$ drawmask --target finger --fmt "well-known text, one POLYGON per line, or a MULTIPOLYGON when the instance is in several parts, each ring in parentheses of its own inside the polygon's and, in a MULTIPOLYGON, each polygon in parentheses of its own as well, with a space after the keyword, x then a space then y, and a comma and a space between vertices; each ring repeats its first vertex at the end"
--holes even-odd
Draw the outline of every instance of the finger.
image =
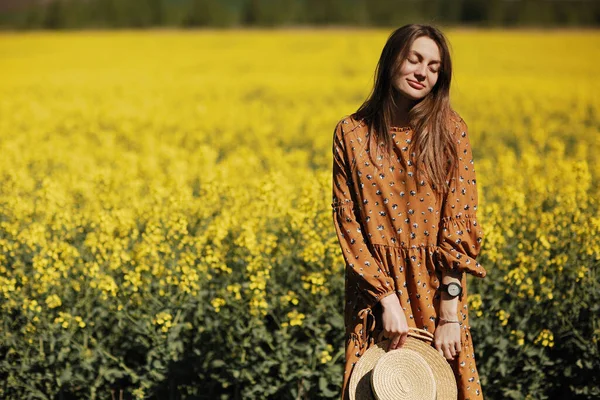
POLYGON ((445 358, 445 356, 442 349, 441 349, 438 351, 441 357, 445 358))
POLYGON ((399 340, 399 335, 395 334, 396 335, 393 335, 390 341, 390 346, 389 344, 388 351, 393 350, 397 348, 399 340))
POLYGON ((440 356, 444 357, 443 351, 442 350, 441 343, 437 342, 435 342, 435 347, 438 352, 440 355, 440 356))
POLYGON ((444 345, 443 346, 444 356, 449 360, 453 359, 452 355, 450 351, 449 346, 450 345, 446 344, 444 345))
POLYGON ((395 341, 395 348, 398 348, 400 346, 401 338, 402 338, 401 334, 396 333, 394 337, 395 341))
POLYGON ((450 352, 453 358, 454 357, 455 357, 457 353, 456 352, 455 346, 454 344, 450 344, 449 347, 450 352))
POLYGON ((408 334, 408 332, 405 332, 401 334, 400 337, 399 345, 402 346, 406 343, 407 338, 408 334))
POLYGON ((460 342, 457 342, 456 346, 456 350, 459 354, 462 350, 462 347, 460 342))

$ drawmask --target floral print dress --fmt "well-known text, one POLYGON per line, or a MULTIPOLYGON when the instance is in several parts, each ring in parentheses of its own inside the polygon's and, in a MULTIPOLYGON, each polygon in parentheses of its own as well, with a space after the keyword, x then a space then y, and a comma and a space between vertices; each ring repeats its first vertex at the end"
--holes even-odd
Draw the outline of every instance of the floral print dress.
POLYGON ((478 199, 475 172, 466 123, 454 112, 452 120, 453 133, 458 147, 458 179, 451 180, 449 193, 440 200, 426 181, 418 181, 411 154, 409 158, 412 129, 392 127, 390 132, 395 144, 392 162, 381 156, 373 160, 366 143, 371 140, 369 130, 364 122, 348 115, 339 121, 334 131, 333 146, 333 182, 332 203, 334 224, 346 264, 344 313, 346 332, 345 364, 341 399, 349 400, 348 383, 354 366, 362 354, 374 344, 382 330, 380 300, 389 295, 397 295, 409 326, 420 328, 433 333, 436 329, 440 303, 441 270, 446 269, 463 271, 461 284, 464 290, 458 301, 458 314, 460 325, 462 351, 450 362, 458 385, 458 399, 484 399, 476 366, 468 317, 466 273, 483 278, 487 272, 476 260, 484 235, 476 217, 478 199), (403 157, 407 169, 403 168, 398 157, 403 157))

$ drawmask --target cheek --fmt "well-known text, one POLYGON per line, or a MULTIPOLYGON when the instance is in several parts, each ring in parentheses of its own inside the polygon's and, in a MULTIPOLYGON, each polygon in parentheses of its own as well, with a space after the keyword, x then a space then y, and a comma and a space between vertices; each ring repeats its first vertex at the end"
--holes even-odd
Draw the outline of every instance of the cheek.
POLYGON ((438 75, 436 73, 435 75, 431 75, 429 79, 429 86, 432 87, 436 84, 438 79, 438 75))
POLYGON ((411 68, 411 66, 408 62, 404 62, 398 72, 398 75, 403 77, 409 75, 413 73, 413 69, 415 68, 411 68))
POLYGON ((410 76, 410 72, 403 68, 399 70, 398 70, 396 74, 393 79, 393 83, 394 81, 396 85, 400 85, 406 78, 409 74, 410 76))

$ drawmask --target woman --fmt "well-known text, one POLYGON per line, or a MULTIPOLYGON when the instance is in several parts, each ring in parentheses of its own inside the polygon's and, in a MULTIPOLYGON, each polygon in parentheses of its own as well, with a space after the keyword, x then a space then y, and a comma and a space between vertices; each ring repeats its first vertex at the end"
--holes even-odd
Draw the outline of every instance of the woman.
POLYGON ((449 95, 452 71, 450 56, 445 36, 435 27, 411 24, 401 27, 391 34, 384 47, 377 67, 373 92, 355 113, 341 119, 335 128, 333 148, 333 217, 340 245, 346 262, 345 294, 346 356, 343 384, 343 398, 348 399, 348 381, 358 358, 381 337, 391 338, 388 351, 403 346, 409 327, 421 328, 434 334, 434 346, 450 363, 457 379, 459 399, 483 399, 470 332, 467 303, 466 273, 483 278, 487 272, 476 260, 484 235, 476 217, 478 199, 474 166, 466 123, 450 106, 449 95))

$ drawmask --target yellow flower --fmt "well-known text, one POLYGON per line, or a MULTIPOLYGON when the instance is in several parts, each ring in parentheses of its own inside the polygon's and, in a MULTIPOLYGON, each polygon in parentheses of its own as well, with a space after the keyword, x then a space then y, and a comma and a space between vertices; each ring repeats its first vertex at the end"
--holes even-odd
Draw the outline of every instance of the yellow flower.
POLYGON ((28 310, 33 311, 39 313, 42 311, 42 307, 38 304, 37 300, 33 299, 34 300, 29 300, 25 299, 22 306, 23 310, 28 310))
POLYGON ((553 333, 548 329, 543 329, 538 335, 534 341, 534 344, 540 343, 545 347, 553 347, 554 345, 554 340, 553 333))
POLYGON ((55 294, 53 294, 46 298, 46 305, 51 309, 57 308, 58 307, 62 305, 61 299, 55 294))
POLYGON ((295 292, 290 290, 289 290, 286 295, 282 295, 280 299, 284 302, 288 302, 294 305, 300 304, 299 303, 299 301, 295 292))
POLYGON ((241 285, 239 284, 231 284, 226 286, 227 292, 234 293, 234 297, 236 300, 240 300, 241 298, 241 292, 240 294, 241 289, 241 285))
POLYGON ((511 334, 517 342, 519 346, 523 346, 524 344, 524 340, 525 334, 523 331, 517 330, 511 330, 511 334))
POLYGON ((468 296, 467 300, 472 310, 479 310, 482 305, 481 295, 477 294, 473 294, 468 296))
POLYGON ((496 314, 501 322, 502 327, 503 326, 507 325, 510 314, 505 312, 504 310, 501 310, 496 313, 496 314))
POLYGON ((70 326, 70 322, 73 318, 71 314, 63 312, 58 312, 59 316, 54 319, 54 323, 56 324, 60 324, 64 329, 68 328, 70 326))
POLYGON ((217 313, 220 312, 220 308, 226 304, 226 302, 223 298, 217 297, 211 301, 211 304, 217 313))
POLYGON ((326 279, 322 272, 312 272, 307 275, 301 277, 304 282, 302 287, 306 290, 310 290, 312 295, 313 294, 321 293, 326 295, 329 294, 329 290, 326 285, 326 279))
POLYGON ((589 270, 588 268, 584 266, 580 266, 577 270, 577 276, 576 281, 578 282, 579 280, 584 278, 589 270))
POLYGON ((287 317, 289 318, 289 325, 292 326, 297 326, 302 325, 303 320, 305 319, 305 315, 301 313, 298 313, 296 309, 287 313, 287 317))
POLYGON ((166 312, 161 312, 157 314, 156 314, 154 318, 153 319, 153 324, 161 326, 161 331, 166 333, 172 326, 172 316, 170 313, 166 312))
POLYGON ((75 316, 74 318, 80 328, 84 328, 86 325, 86 324, 82 319, 80 316, 75 316))
POLYGON ((320 356, 320 361, 323 365, 324 364, 332 360, 332 356, 330 354, 333 350, 333 346, 329 344, 328 343, 325 350, 321 351, 320 356))

